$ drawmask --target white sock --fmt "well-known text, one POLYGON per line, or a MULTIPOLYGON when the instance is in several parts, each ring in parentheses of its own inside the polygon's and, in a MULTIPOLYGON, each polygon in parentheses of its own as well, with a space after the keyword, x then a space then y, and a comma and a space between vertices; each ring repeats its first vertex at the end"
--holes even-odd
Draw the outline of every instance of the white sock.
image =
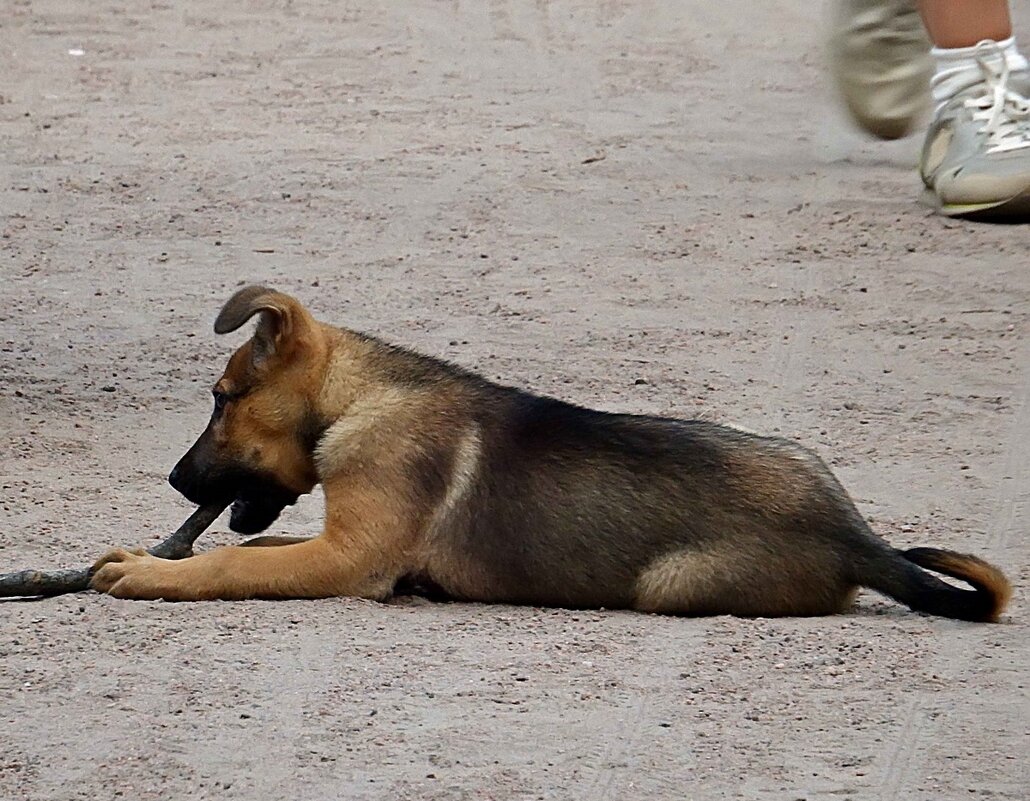
MULTIPOLYGON (((931 82, 932 93, 937 111, 958 93, 982 81, 983 74, 976 57, 980 44, 969 47, 948 49, 935 47, 930 51, 937 67, 931 82)), ((981 49, 980 58, 996 70, 1000 67, 1002 56, 1006 61, 1011 72, 1030 69, 1030 63, 1017 49, 1014 36, 996 43, 997 50, 985 58, 981 49)))

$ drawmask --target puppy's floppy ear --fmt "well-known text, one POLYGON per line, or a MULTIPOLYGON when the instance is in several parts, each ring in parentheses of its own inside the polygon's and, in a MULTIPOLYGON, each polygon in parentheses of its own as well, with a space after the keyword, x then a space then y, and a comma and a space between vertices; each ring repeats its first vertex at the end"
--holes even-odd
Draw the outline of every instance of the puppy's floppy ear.
POLYGON ((309 325, 310 317, 298 301, 289 296, 262 286, 249 286, 237 291, 224 306, 215 321, 214 330, 216 334, 224 334, 237 330, 256 314, 262 314, 254 335, 254 356, 256 361, 266 358, 282 348, 299 330, 309 325))

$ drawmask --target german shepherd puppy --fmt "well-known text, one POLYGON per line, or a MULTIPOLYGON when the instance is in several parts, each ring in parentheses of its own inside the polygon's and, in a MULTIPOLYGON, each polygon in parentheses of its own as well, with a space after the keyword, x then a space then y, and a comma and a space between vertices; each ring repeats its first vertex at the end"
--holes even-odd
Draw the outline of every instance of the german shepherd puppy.
POLYGON ((816 455, 794 443, 704 422, 599 412, 492 383, 461 368, 393 346, 366 335, 320 323, 293 297, 255 285, 238 291, 217 315, 215 333, 229 333, 259 315, 254 336, 235 352, 213 390, 215 408, 206 429, 168 477, 172 486, 196 504, 232 501, 231 529, 245 534, 264 531, 284 509, 321 482, 326 500, 324 531, 311 539, 264 537, 174 562, 120 549, 97 563, 92 587, 122 598, 185 600, 351 596, 386 600, 398 586, 422 586, 451 599, 576 608, 623 608, 684 615, 794 616, 835 614, 849 609, 859 587, 869 587, 920 611, 970 621, 997 621, 1011 593, 1010 584, 998 569, 977 557, 931 548, 897 551, 871 531, 840 484, 816 455), (926 569, 962 580, 974 589, 959 589, 932 576, 926 569))

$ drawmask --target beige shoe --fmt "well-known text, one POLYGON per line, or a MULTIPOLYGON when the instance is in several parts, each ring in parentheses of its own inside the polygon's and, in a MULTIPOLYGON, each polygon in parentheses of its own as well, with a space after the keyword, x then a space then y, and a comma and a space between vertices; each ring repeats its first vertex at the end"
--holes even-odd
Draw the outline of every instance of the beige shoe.
POLYGON ((831 69, 838 90, 855 122, 867 132, 882 139, 897 139, 911 132, 928 112, 930 101, 929 82, 934 70, 930 53, 931 45, 913 0, 833 0, 828 47, 831 69))
POLYGON ((927 198, 943 215, 960 215, 988 219, 1015 218, 1030 220, 1030 72, 1010 73, 1004 58, 998 59, 999 49, 992 41, 979 45, 984 57, 978 58, 983 80, 959 93, 939 110, 928 131, 920 162, 920 172, 928 189, 927 198))

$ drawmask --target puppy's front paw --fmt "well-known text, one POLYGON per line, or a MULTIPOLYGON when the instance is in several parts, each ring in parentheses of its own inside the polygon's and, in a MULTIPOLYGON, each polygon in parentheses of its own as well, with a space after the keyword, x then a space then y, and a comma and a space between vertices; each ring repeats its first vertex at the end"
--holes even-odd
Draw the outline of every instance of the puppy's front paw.
POLYGON ((119 598, 149 600, 172 597, 174 586, 169 568, 171 562, 151 555, 141 549, 128 550, 119 548, 111 550, 96 562, 92 569, 93 574, 90 583, 90 588, 119 598))

